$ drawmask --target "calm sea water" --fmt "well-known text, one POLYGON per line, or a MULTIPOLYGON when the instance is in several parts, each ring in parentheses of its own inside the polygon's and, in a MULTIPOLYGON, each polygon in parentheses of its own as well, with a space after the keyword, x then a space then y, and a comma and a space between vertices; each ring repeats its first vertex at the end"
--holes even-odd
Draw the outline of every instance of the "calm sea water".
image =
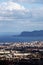
POLYGON ((43 37, 16 37, 6 36, 2 36, 4 37, 0 37, 0 42, 25 42, 36 41, 43 41, 43 37))

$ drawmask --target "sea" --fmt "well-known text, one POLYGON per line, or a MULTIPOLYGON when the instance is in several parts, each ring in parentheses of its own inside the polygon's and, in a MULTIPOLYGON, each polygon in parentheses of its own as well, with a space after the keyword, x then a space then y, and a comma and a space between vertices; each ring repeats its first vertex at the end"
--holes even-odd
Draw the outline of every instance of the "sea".
POLYGON ((15 36, 17 37, 9 36, 0 36, 0 42, 26 42, 37 41, 43 41, 43 37, 19 37, 15 36))

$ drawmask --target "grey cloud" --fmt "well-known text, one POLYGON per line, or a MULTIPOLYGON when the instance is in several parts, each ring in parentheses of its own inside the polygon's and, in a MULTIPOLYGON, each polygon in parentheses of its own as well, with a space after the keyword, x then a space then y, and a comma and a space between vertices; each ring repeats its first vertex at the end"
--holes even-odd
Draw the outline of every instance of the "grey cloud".
POLYGON ((6 19, 4 20, 10 19, 8 20, 13 19, 11 20, 18 19, 16 20, 20 19, 23 20, 21 19, 28 20, 35 22, 36 20, 37 22, 41 21, 39 22, 43 21, 43 8, 37 8, 39 9, 35 8, 37 9, 32 9, 27 12, 19 11, 13 10, 15 11, 8 11, 8 13, 5 11, 4 15, 1 11, 0 14, 0 19, 3 19, 1 20, 6 19))
MULTIPOLYGON (((6 8, 4 9, 3 6, 0 7, 1 8, 3 9, 0 9, 0 20, 8 20, 21 19, 28 20, 29 22, 29 20, 34 22, 37 21, 37 22, 40 21, 40 22, 43 21, 43 6, 38 8, 36 8, 26 9, 25 7, 22 9, 18 10, 16 9, 15 11, 14 7, 11 11, 10 9, 6 10, 5 9, 8 7, 4 6, 6 8)), ((9 3, 12 4, 14 2, 9 3)), ((6 5, 6 2, 5 3, 6 5)), ((10 7, 11 9, 11 6, 10 7)), ((21 7, 22 7, 22 6, 21 5, 21 7)))

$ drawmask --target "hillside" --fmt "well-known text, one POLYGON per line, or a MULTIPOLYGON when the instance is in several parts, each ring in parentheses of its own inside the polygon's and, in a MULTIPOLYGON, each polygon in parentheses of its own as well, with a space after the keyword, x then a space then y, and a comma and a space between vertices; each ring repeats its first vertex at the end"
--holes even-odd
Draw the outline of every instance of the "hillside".
POLYGON ((34 31, 30 32, 26 31, 22 32, 19 36, 43 36, 43 30, 39 30, 41 31, 34 31))

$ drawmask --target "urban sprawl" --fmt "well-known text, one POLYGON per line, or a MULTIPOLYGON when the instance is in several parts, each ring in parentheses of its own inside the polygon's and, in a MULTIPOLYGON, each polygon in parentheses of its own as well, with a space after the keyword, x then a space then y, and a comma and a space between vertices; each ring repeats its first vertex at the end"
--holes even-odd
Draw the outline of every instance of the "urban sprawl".
POLYGON ((0 60, 15 60, 28 59, 39 59, 43 58, 43 41, 36 41, 32 42, 13 42, 7 43, 9 42, 4 43, 0 43, 0 60))

